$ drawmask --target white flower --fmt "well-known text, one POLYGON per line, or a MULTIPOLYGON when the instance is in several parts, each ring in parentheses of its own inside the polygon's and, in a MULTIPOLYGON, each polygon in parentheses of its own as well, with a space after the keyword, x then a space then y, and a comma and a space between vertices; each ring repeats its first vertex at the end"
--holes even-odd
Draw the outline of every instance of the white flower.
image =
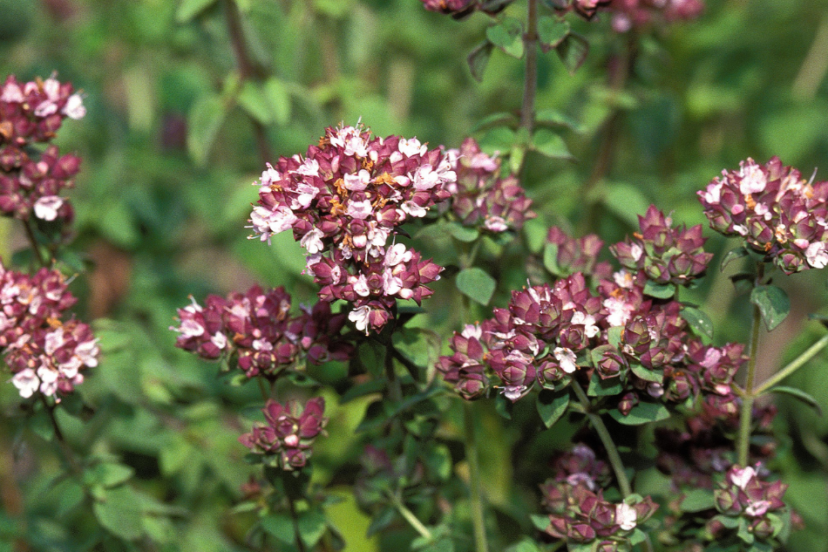
POLYGON ((402 210, 407 214, 413 217, 418 218, 424 217, 426 214, 426 209, 422 207, 416 203, 412 201, 405 201, 401 206, 402 210))
POLYGON ((609 325, 614 327, 623 326, 630 320, 631 316, 635 309, 633 305, 628 303, 621 298, 609 297, 603 301, 604 308, 608 311, 608 315, 606 319, 609 325))
POLYGON ((290 208, 295 210, 308 208, 319 191, 315 186, 305 183, 299 183, 293 191, 298 194, 296 198, 291 198, 291 203, 290 208))
POLYGON ((749 482, 756 474, 756 473, 753 467, 747 466, 749 467, 742 468, 734 467, 729 475, 731 482, 744 491, 749 482))
POLYGON ((349 201, 346 213, 354 219, 364 220, 372 214, 373 208, 370 200, 367 199, 362 201, 349 201))
POLYGON ((425 164, 418 167, 413 176, 414 188, 419 191, 432 189, 439 184, 440 180, 439 174, 435 171, 431 165, 425 164))
POLYGON ((37 369, 37 375, 41 382, 40 388, 40 392, 48 396, 54 395, 57 390, 58 372, 44 365, 37 369))
POLYGON ((203 334, 206 329, 193 319, 191 318, 182 321, 180 328, 179 327, 178 331, 185 336, 190 337, 197 337, 203 334))
POLYGON ((68 98, 63 110, 63 113, 69 118, 77 120, 83 118, 86 114, 86 108, 83 106, 82 99, 79 94, 73 94, 68 98))
POLYGON ((310 176, 318 176, 319 170, 319 165, 317 160, 311 158, 307 158, 298 169, 294 172, 301 175, 310 176))
POLYGON ((505 220, 501 217, 497 216, 487 216, 484 222, 484 227, 488 230, 494 232, 503 232, 508 230, 508 225, 505 220))
POLYGON ((575 352, 567 348, 558 347, 554 349, 553 354, 560 364, 561 368, 567 373, 574 373, 577 369, 575 352))
POLYGON ((712 182, 707 186, 703 195, 703 198, 705 202, 711 205, 717 205, 720 201, 721 191, 723 183, 717 179, 712 182))
POLYGON ((390 296, 395 295, 402 290, 402 282, 401 278, 394 276, 390 269, 386 269, 383 273, 383 291, 385 295, 390 296))
POLYGON ((33 370, 29 368, 27 368, 15 374, 12 380, 13 385, 17 388, 22 398, 30 398, 38 388, 40 383, 33 370))
POLYGON ((572 325, 584 325, 584 331, 587 338, 595 337, 600 331, 599 329, 595 324, 595 320, 593 316, 577 310, 573 315, 571 321, 572 325))
POLYGON ((806 260, 813 268, 820 269, 825 268, 828 264, 828 252, 826 249, 826 244, 822 242, 814 242, 808 246, 805 252, 806 260))
POLYGON ((222 332, 217 332, 211 337, 210 341, 220 350, 224 350, 228 343, 227 338, 222 332))
POLYGON ((634 508, 624 502, 616 506, 615 519, 616 524, 618 524, 622 530, 629 531, 635 528, 637 523, 637 514, 634 508))
POLYGON ((38 199, 34 204, 34 213, 37 218, 47 221, 54 221, 58 216, 58 211, 63 204, 63 199, 55 195, 45 196, 38 199))
POLYGON ((349 320, 355 323, 356 329, 359 331, 365 331, 367 335, 367 330, 371 309, 367 306, 362 306, 350 312, 348 316, 349 320))
POLYGON ((514 401, 521 397, 528 387, 522 385, 503 386, 502 394, 511 401, 514 401))
POLYGON ((311 254, 319 253, 323 250, 324 246, 321 238, 324 236, 323 232, 317 228, 313 228, 301 238, 300 245, 306 249, 311 254))
POLYGON ((358 295, 362 297, 367 297, 370 293, 370 291, 365 274, 361 274, 355 279, 354 279, 352 284, 355 292, 358 295))
POLYGON ((346 189, 353 191, 362 191, 366 189, 367 185, 370 181, 370 174, 364 168, 356 174, 348 174, 343 177, 343 184, 346 189))
POLYGON ((426 148, 422 146, 418 139, 414 138, 408 139, 409 140, 402 138, 399 142, 398 148, 401 153, 409 157, 420 154, 421 155, 426 153, 426 148))
POLYGON ((24 100, 24 96, 20 88, 16 83, 10 82, 5 87, 3 90, 2 95, 0 95, 0 101, 11 103, 22 103, 24 100))
POLYGON ((55 351, 63 345, 65 341, 63 337, 63 333, 64 333, 62 328, 59 328, 53 332, 48 333, 45 337, 44 349, 47 355, 53 355, 55 351))
POLYGON ((460 335, 468 339, 473 338, 480 340, 482 336, 482 328, 477 324, 466 324, 460 335))
POLYGON ((640 244, 635 243, 631 245, 630 253, 634 261, 638 262, 642 256, 644 251, 640 244))
POLYGON ((748 159, 746 164, 741 167, 739 174, 742 177, 740 183, 740 192, 744 195, 763 192, 767 184, 767 179, 760 166, 756 164, 752 159, 748 159))
POLYGON ((386 267, 394 267, 402 262, 406 262, 410 260, 412 256, 411 252, 407 251, 405 245, 400 243, 397 243, 388 248, 386 254, 384 263, 386 267))

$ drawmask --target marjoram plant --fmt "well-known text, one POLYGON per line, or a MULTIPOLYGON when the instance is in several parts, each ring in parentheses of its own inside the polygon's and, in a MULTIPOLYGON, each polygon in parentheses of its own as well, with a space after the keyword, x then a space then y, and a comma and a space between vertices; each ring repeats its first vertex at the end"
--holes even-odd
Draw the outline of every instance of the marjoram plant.
MULTIPOLYGON (((636 40, 669 23, 697 17, 704 6, 696 0, 421 0, 424 9, 464 19, 479 11, 492 19, 484 41, 467 59, 477 79, 496 48, 526 61, 524 91, 519 116, 495 121, 514 141, 508 151, 495 152, 469 137, 456 148, 432 147, 416 138, 375 136, 363 123, 331 125, 304 153, 283 156, 264 164, 247 228, 265 256, 272 236, 288 231, 304 250, 306 283, 315 287, 316 303, 296 306, 286 287, 262 287, 193 299, 176 312, 176 346, 220 367, 230 385, 259 387, 253 408, 237 421, 239 447, 256 471, 228 516, 252 515, 243 549, 310 552, 350 548, 326 513, 337 498, 313 479, 314 447, 326 437, 331 402, 365 401, 365 416, 348 440, 359 462, 343 463, 336 475, 371 521, 371 535, 396 535, 414 551, 453 551, 767 551, 780 549, 802 520, 785 502, 786 485, 771 468, 777 448, 772 423, 777 408, 764 397, 776 391, 814 402, 804 391, 777 385, 828 345, 827 335, 764 382, 756 374, 760 325, 772 331, 787 315, 789 299, 771 279, 828 266, 828 182, 807 178, 775 157, 763 164, 749 158, 699 187, 698 198, 711 229, 740 243, 721 262, 747 261, 751 269, 738 277, 752 309, 748 343, 714 344, 711 318, 681 297, 699 284, 714 262, 701 226, 678 225, 654 204, 638 216, 638 229, 608 248, 596 233, 573 237, 561 227, 549 227, 541 249, 526 254, 526 286, 508 291, 495 270, 509 248, 523 253, 524 224, 537 216, 522 180, 530 156, 569 157, 549 147, 551 133, 535 115, 538 55, 554 51, 572 73, 585 61, 589 44, 566 17, 594 21, 608 13, 612 31, 636 40), (482 419, 495 410, 526 434, 562 435, 567 446, 543 450, 548 462, 515 484, 526 515, 509 530, 489 503, 480 461, 488 451, 513 445, 488 439, 482 419), (343 366, 338 380, 317 379, 319 366, 343 366), (661 474, 661 486, 637 477, 650 466, 661 474), (507 301, 485 311, 498 289, 507 301), (454 324, 452 336, 434 330, 454 324)), ((0 266, 0 348, 25 416, 48 422, 38 433, 57 444, 65 470, 61 478, 75 481, 99 528, 88 550, 178 550, 173 546, 155 547, 152 516, 184 516, 131 486, 132 470, 118 459, 77 450, 65 440, 56 411, 82 417, 85 408, 75 389, 108 366, 90 326, 67 313, 76 300, 69 290, 75 270, 61 255, 72 239, 73 209, 63 192, 71 186, 81 160, 50 144, 66 118, 80 119, 86 112, 80 95, 54 77, 23 83, 10 76, 0 88, 0 211, 20 223, 30 251, 0 266)))

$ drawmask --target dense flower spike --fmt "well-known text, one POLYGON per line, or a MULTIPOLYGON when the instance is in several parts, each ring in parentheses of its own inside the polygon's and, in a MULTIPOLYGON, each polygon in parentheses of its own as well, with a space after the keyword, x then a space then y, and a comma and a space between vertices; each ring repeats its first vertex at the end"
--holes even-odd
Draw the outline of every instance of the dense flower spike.
POLYGON ((268 241, 271 235, 290 229, 307 252, 307 269, 322 288, 319 295, 323 301, 344 300, 354 304, 349 317, 360 331, 380 330, 390 317, 397 299, 412 299, 418 303, 433 292, 426 285, 438 279, 442 268, 395 241, 399 226, 410 220, 424 217, 429 208, 449 197, 448 185, 457 181, 449 159, 436 149, 431 151, 417 140, 391 136, 384 139, 372 137, 367 129, 359 127, 327 128, 318 146, 311 146, 304 157, 280 158, 275 167, 268 165, 261 178, 258 205, 254 207, 250 221, 255 234, 268 241))
POLYGON ((479 146, 473 138, 467 138, 459 149, 448 150, 446 154, 457 177, 456 183, 447 183, 446 188, 451 194, 451 209, 463 225, 473 227, 494 233, 521 229, 525 221, 537 217, 530 209, 532 202, 526 195, 515 176, 500 177, 501 161, 495 157, 489 156, 481 151, 479 146))
POLYGON ((71 318, 65 322, 61 320, 65 311, 77 301, 68 291, 63 276, 57 271, 42 269, 32 276, 4 268, 0 262, 0 350, 4 356, 4 361, 13 373, 12 382, 23 398, 28 398, 39 392, 47 396, 66 395, 84 380, 83 369, 97 366, 99 353, 97 341, 88 325, 71 318))
POLYGON ((73 155, 60 155, 57 146, 51 145, 41 152, 31 146, 37 143, 47 142, 53 138, 65 118, 80 119, 86 114, 80 95, 74 92, 71 84, 58 82, 53 76, 45 81, 39 80, 21 84, 11 75, 0 88, 0 213, 23 220, 28 220, 31 216, 44 221, 56 221, 70 222, 75 217, 69 200, 60 195, 61 191, 73 186, 73 178, 78 172, 80 159, 73 155))
POLYGON ((311 309, 304 308, 297 317, 290 314, 291 298, 282 286, 265 292, 258 286, 254 286, 244 293, 232 292, 225 298, 214 295, 208 296, 203 307, 193 300, 192 304, 178 310, 179 326, 169 328, 179 334, 175 345, 208 360, 223 358, 235 360, 248 377, 259 375, 274 379, 288 368, 295 368, 303 359, 315 364, 331 360, 346 360, 351 357, 353 346, 338 338, 345 321, 345 314, 332 314, 328 303, 320 302, 311 309))
POLYGON ((311 455, 313 441, 323 431, 328 419, 323 417, 325 406, 324 398, 319 397, 309 399, 303 408, 296 400, 291 400, 284 404, 269 400, 263 410, 266 423, 256 423, 250 432, 239 437, 239 441, 253 452, 273 459, 283 470, 290 471, 304 467, 311 455))
POLYGON ((711 228, 725 235, 742 237, 750 248, 764 255, 787 274, 809 269, 827 267, 828 263, 828 181, 816 182, 804 180, 798 170, 783 165, 777 157, 773 157, 764 165, 759 165, 751 159, 741 162, 739 171, 723 171, 722 177, 716 178, 698 194, 711 228))
MULTIPOLYGON (((779 481, 771 482, 764 481, 765 476, 761 468, 732 466, 727 472, 725 479, 714 492, 716 509, 725 516, 743 518, 746 522, 747 530, 760 540, 766 540, 778 535, 784 525, 778 515, 785 505, 782 499, 788 486, 779 481)), ((733 524, 723 524, 714 518, 709 528, 715 537, 721 537, 716 533, 726 533, 733 524)))
POLYGON ((649 280, 659 284, 687 285, 705 272, 707 266, 713 254, 703 252, 703 245, 706 239, 702 237, 702 226, 698 225, 690 228, 672 228, 672 220, 659 211, 652 204, 644 216, 639 216, 640 232, 623 242, 613 245, 610 250, 623 266, 634 271, 643 270, 649 280))
POLYGON ((648 520, 659 507, 650 497, 629 499, 617 504, 606 501, 603 497, 603 491, 600 487, 606 484, 608 477, 608 469, 606 463, 596 460, 594 452, 584 445, 577 445, 572 452, 560 456, 555 463, 557 476, 541 485, 544 507, 548 510, 550 522, 545 532, 556 538, 580 544, 594 543, 599 551, 628 550, 630 534, 641 524, 648 520))

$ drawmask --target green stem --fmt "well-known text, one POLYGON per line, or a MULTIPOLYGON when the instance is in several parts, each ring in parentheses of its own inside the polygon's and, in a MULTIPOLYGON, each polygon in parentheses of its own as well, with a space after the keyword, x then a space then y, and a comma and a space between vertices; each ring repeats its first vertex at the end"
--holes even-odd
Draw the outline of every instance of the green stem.
POLYGON ((298 517, 295 506, 293 498, 288 491, 287 495, 289 511, 293 522, 294 529, 294 533, 296 544, 297 550, 300 552, 306 552, 304 544, 301 538, 299 526, 298 521, 298 517))
POLYGON ((819 340, 786 366, 764 382, 754 390, 753 394, 758 397, 799 369, 819 352, 828 345, 828 333, 819 340))
POLYGON ((263 400, 266 405, 270 397, 269 393, 266 389, 264 379, 261 377, 257 377, 258 384, 263 400))
MULTIPOLYGON (((743 467, 747 466, 752 422, 752 409, 756 394, 754 388, 756 373, 758 343, 761 324, 761 312, 758 306, 754 305, 752 317, 752 326, 749 347, 749 358, 740 415, 740 427, 737 444, 738 464, 743 467)), ((755 284, 760 286, 763 275, 764 264, 758 263, 755 284)))
POLYGON ((523 37, 525 56, 525 74, 523 98, 521 110, 521 121, 520 126, 526 129, 530 137, 534 128, 535 106, 535 101, 537 85, 537 52, 538 34, 537 30, 538 24, 538 0, 528 0, 527 29, 523 37))
POLYGON ((469 467, 471 512, 474 534, 476 552, 487 552, 488 548, 481 488, 481 478, 478 454, 476 443, 476 430, 471 402, 463 401, 464 413, 464 428, 465 450, 469 467))
POLYGON ((616 446, 606 426, 599 415, 591 412, 591 406, 590 401, 578 382, 573 379, 571 386, 580 402, 583 406, 586 414, 591 423, 598 434, 600 439, 606 450, 608 459, 612 467, 617 479, 619 487, 624 498, 628 497, 632 492, 631 486, 616 446))
POLYGON ((389 495, 395 507, 402 516, 421 536, 430 541, 433 539, 433 535, 429 530, 416 516, 411 510, 407 508, 403 502, 396 495, 389 495))
POLYGON ((32 229, 30 220, 24 220, 23 223, 27 237, 31 245, 31 247, 40 266, 46 268, 47 264, 40 250, 39 245, 32 229))
POLYGON ((395 350, 392 343, 388 343, 386 346, 385 361, 385 371, 388 384, 389 395, 392 400, 398 404, 402 402, 403 396, 401 383, 396 374, 394 364, 395 350))
POLYGON ((58 446, 71 472, 78 474, 82 472, 79 464, 75 457, 74 453, 65 438, 61 430, 54 413, 54 405, 50 405, 43 394, 39 392, 39 398, 50 419, 58 446))

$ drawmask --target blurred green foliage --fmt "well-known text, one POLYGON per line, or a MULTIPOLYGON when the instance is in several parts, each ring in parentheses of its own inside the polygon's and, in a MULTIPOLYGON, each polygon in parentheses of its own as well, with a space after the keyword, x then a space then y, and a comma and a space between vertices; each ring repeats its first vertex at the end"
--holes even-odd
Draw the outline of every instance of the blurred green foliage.
MULTIPOLYGON (((464 60, 485 34, 488 20, 480 13, 461 23, 424 10, 418 0, 0 0, 0 75, 14 74, 24 80, 53 73, 83 90, 88 117, 66 125, 58 140, 62 149, 79 153, 84 161, 73 197, 77 212, 75 248, 91 270, 73 286, 82 316, 94 322, 106 359, 79 390, 89 409, 60 418, 70 443, 95 454, 100 480, 90 482, 94 497, 56 476, 58 459, 40 436, 49 429, 36 417, 26 424, 12 385, 0 387, 3 420, 0 429, 0 550, 10 550, 15 537, 24 537, 36 550, 244 550, 252 513, 230 511, 253 469, 240 461, 245 452, 236 439, 252 422, 242 407, 256 401, 257 389, 231 386, 217 376, 219 370, 173 348, 172 315, 192 296, 246 289, 252 282, 289 288, 298 301, 315 297, 299 246, 286 233, 275 238, 271 247, 247 239, 246 222, 264 160, 301 153, 329 126, 362 120, 378 135, 396 134, 454 147, 473 132, 489 149, 508 147, 512 137, 477 125, 492 113, 518 114, 522 90, 522 62, 495 50, 479 84, 472 77, 464 60), (245 52, 240 54, 235 32, 242 33, 245 52), (103 528, 89 521, 91 507, 103 528)), ((556 55, 541 56, 537 107, 553 128, 535 147, 555 155, 528 152, 522 180, 540 216, 525 229, 528 250, 540 255, 547 226, 597 232, 610 244, 624 236, 651 202, 688 225, 704 222, 695 193, 721 171, 750 156, 762 162, 774 154, 806 173, 828 160, 828 9, 822 1, 718 0, 696 22, 659 29, 641 40, 630 79, 619 89, 607 83, 607 66, 627 40, 611 32, 607 21, 571 23, 592 47, 583 67, 572 77, 556 55), (614 124, 609 145, 603 131, 614 124)), ((534 407, 517 404, 510 424, 503 424, 492 406, 479 421, 491 446, 481 450, 486 492, 496 511, 502 546, 533 530, 527 516, 538 502, 536 487, 513 485, 513 480, 542 482, 551 447, 566 442, 574 430, 524 432, 536 422, 534 407)), ((828 550, 828 423, 797 403, 779 399, 786 438, 777 467, 791 485, 788 498, 804 517, 807 529, 792 536, 790 550, 828 550)), ((318 441, 312 482, 331 487, 345 499, 327 511, 354 551, 406 549, 412 533, 404 529, 366 539, 369 519, 357 509, 341 478, 356 467, 361 445, 353 436, 368 403, 364 398, 340 405, 330 392, 328 438, 318 441)), ((818 333, 804 314, 825 308, 824 276, 812 272, 792 279, 793 314, 761 353, 766 375, 814 341, 818 333)), ((709 283, 691 296, 716 322, 715 342, 746 338, 746 313, 737 308, 727 274, 711 269, 709 283)), ((481 318, 527 280, 517 253, 507 252, 496 272, 498 284, 489 306, 474 307, 481 318)), ((447 332, 457 328, 447 285, 438 289, 414 325, 447 332)), ((824 354, 794 378, 828 410, 828 378, 824 354)), ((441 435, 449 449, 461 442, 460 413, 452 410, 441 435)), ((435 236, 426 252, 441 264, 456 263, 457 253, 435 236)), ((14 228, 4 222, 4 257, 23 246, 14 228)), ((320 381, 337 381, 342 369, 325 365, 314 374, 320 381)), ((712 237, 709 249, 723 252, 730 244, 712 237)), ((469 289, 477 289, 476 274, 467 273, 469 289)))

